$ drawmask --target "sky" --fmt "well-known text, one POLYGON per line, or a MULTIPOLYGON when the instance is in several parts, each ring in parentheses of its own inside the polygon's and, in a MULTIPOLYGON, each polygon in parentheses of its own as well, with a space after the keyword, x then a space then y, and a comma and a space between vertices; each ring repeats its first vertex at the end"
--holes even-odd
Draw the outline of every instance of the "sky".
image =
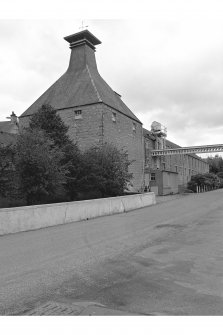
POLYGON ((79 31, 82 18, 87 28, 103 43, 96 48, 96 58, 100 74, 111 87, 122 96, 123 101, 143 123, 144 127, 150 130, 151 123, 156 120, 167 127, 168 139, 182 146, 223 143, 222 135, 223 131, 223 39, 222 35, 223 27, 223 8, 215 6, 215 2, 210 2, 209 6, 202 2, 191 7, 176 7, 177 2, 168 1, 169 5, 159 8, 150 6, 142 17, 124 15, 120 17, 108 17, 104 15, 90 19, 88 14, 80 18, 64 17, 60 18, 56 15, 51 15, 47 18, 40 15, 16 16, 15 12, 3 18, 0 17, 0 121, 5 120, 14 111, 19 116, 51 85, 65 72, 68 66, 70 51, 68 43, 64 41, 63 37, 79 31))

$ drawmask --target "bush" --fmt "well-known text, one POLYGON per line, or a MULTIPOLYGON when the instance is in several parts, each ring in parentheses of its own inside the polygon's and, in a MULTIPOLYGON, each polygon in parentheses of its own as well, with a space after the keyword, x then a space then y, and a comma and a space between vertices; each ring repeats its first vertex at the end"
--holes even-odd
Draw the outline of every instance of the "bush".
POLYGON ((206 187, 205 186, 209 189, 215 189, 220 187, 220 178, 216 175, 213 173, 208 173, 204 174, 198 174, 191 177, 191 181, 188 182, 187 187, 188 189, 194 191, 192 192, 196 192, 198 186, 202 188, 206 187))
POLYGON ((79 179, 78 186, 79 191, 85 193, 89 193, 95 192, 102 197, 116 196, 123 195, 126 188, 132 177, 132 174, 128 172, 128 168, 131 163, 128 159, 126 152, 122 150, 118 150, 114 145, 107 143, 101 146, 95 146, 86 151, 82 156, 81 165, 81 171, 79 175, 79 179))

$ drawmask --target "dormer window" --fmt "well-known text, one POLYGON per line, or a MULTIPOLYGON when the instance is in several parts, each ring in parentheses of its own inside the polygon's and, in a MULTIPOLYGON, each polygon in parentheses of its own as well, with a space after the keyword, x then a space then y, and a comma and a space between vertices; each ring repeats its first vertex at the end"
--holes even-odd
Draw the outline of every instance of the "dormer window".
POLYGON ((112 114, 112 120, 115 124, 116 122, 116 113, 114 111, 112 114))
POLYGON ((133 123, 133 128, 132 128, 134 133, 136 133, 136 123, 133 123))
POLYGON ((75 119, 82 119, 82 110, 75 110, 75 119))

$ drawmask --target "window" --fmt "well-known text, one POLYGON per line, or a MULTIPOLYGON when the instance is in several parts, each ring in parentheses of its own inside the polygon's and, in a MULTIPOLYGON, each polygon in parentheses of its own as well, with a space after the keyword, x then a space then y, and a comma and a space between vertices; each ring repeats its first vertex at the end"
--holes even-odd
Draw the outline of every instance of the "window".
POLYGON ((166 164, 164 163, 162 163, 163 170, 165 170, 166 166, 166 164))
POLYGON ((175 168, 175 172, 178 172, 178 166, 176 164, 175 168))
POLYGON ((75 113, 75 119, 82 119, 82 110, 76 110, 75 113))
POLYGON ((136 123, 133 123, 133 132, 136 133, 136 123))
POLYGON ((112 112, 112 120, 115 124, 116 122, 116 113, 114 112, 112 112))
POLYGON ((156 180, 155 175, 155 173, 151 173, 151 181, 155 181, 156 180))

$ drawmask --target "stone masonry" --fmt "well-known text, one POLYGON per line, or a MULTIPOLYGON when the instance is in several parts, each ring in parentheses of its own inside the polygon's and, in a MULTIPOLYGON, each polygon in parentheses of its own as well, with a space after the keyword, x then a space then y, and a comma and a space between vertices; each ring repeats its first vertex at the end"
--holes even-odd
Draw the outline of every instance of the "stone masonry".
POLYGON ((69 128, 69 134, 71 139, 78 145, 81 150, 85 150, 94 145, 99 145, 103 143, 112 143, 117 147, 126 151, 129 159, 132 163, 129 169, 132 174, 133 172, 132 190, 137 191, 142 191, 144 186, 144 153, 142 127, 142 123, 121 100, 121 96, 111 89, 109 85, 104 81, 98 72, 95 57, 95 45, 100 44, 99 40, 86 30, 76 34, 67 37, 64 39, 70 43, 71 53, 70 61, 68 69, 64 75, 55 83, 32 105, 20 116, 20 124, 22 128, 28 124, 30 116, 39 110, 42 104, 47 103, 53 106, 58 112, 62 119, 69 128))

